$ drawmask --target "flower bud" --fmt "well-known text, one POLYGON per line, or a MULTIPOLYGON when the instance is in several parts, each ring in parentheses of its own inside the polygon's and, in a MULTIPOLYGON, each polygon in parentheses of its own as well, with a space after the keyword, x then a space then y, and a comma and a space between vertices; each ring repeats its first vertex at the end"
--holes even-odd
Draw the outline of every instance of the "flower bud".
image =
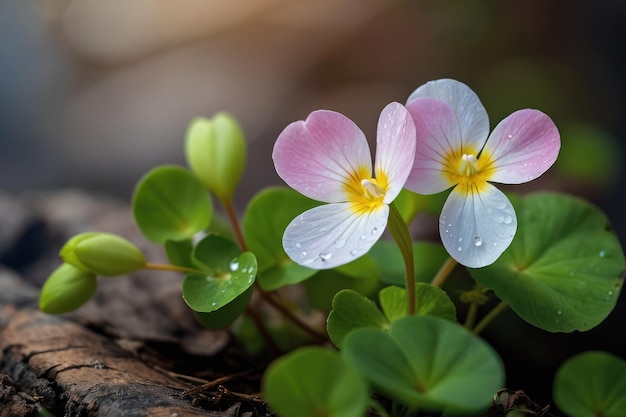
POLYGON ((246 143, 243 131, 235 118, 224 112, 220 112, 210 119, 200 117, 193 119, 187 131, 185 147, 185 152, 187 163, 196 176, 200 179, 204 186, 222 202, 231 201, 235 191, 241 179, 246 162, 246 143))
POLYGON ((113 234, 94 232, 87 232, 75 236, 68 241, 60 251, 60 256, 65 262, 83 270, 104 276, 114 276, 126 274, 144 268, 146 263, 143 253, 134 245, 125 239, 113 234))
POLYGON ((52 273, 44 284, 41 291, 39 301, 39 307, 41 311, 52 314, 59 314, 69 312, 78 308, 91 298, 97 287, 97 283, 96 274, 89 272, 66 263, 64 263, 52 273))

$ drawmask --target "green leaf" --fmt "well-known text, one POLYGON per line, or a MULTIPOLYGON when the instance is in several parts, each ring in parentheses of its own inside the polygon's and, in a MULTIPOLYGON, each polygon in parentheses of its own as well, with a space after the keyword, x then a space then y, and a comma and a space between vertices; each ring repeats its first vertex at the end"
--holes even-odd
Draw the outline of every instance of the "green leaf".
POLYGON ((154 169, 145 175, 138 184, 135 190, 132 203, 134 218, 141 232, 150 240, 156 243, 163 243, 168 240, 181 240, 191 238, 194 234, 207 228, 210 223, 212 214, 212 203, 209 195, 196 176, 184 168, 175 166, 162 166, 154 169))
POLYGON ((332 309, 327 320, 327 329, 330 339, 336 346, 341 348, 345 339, 349 333, 356 329, 364 327, 371 327, 381 329, 387 329, 389 324, 374 302, 355 291, 346 289, 337 293, 333 300, 332 309))
MULTIPOLYGON (((380 271, 380 277, 383 283, 405 287, 405 277, 404 262, 397 246, 393 242, 380 240, 373 247, 368 254, 376 263, 380 271)), ((447 259, 448 255, 442 245, 429 242, 417 242, 413 244, 413 254, 415 261, 415 277, 417 282, 430 282, 447 259)))
POLYGON ((252 297, 254 290, 252 286, 232 301, 215 311, 211 312, 201 312, 195 311, 195 314, 199 322, 208 329, 216 330, 226 328, 236 320, 246 309, 252 297))
POLYGON ((349 263, 333 269, 321 270, 313 277, 305 281, 304 285, 306 286, 308 298, 313 308, 324 311, 329 311, 332 307, 332 300, 336 293, 343 289, 352 289, 366 296, 370 296, 378 288, 379 284, 378 275, 379 275, 377 266, 367 254, 349 263))
POLYGON ((41 290, 39 301, 39 307, 41 311, 51 314, 61 314, 75 310, 81 306, 91 298, 95 292, 97 287, 97 279, 95 274, 76 267, 70 264, 64 263, 59 267, 48 277, 41 290))
POLYGON ((458 324, 433 316, 409 316, 392 323, 388 333, 378 329, 363 328, 354 331, 345 339, 342 354, 362 372, 378 392, 413 409, 452 413, 476 413, 487 408, 494 394, 504 383, 504 371, 501 361, 493 349, 481 339, 458 324))
POLYGON ((559 194, 540 193, 528 196, 520 200, 512 199, 518 219, 518 232, 511 245, 495 263, 485 268, 470 270, 471 275, 483 286, 493 289, 499 298, 509 303, 514 311, 525 320, 542 329, 553 332, 585 331, 594 327, 603 321, 614 308, 622 285, 622 276, 625 266, 624 256, 617 238, 610 228, 608 220, 598 209, 579 199, 559 194))
MULTIPOLYGON (((454 304, 444 291, 429 284, 418 282, 416 285, 416 316, 431 315, 443 318, 456 323, 456 309, 454 304)), ((379 296, 381 307, 385 315, 391 323, 403 317, 407 316, 408 308, 408 297, 406 289, 394 286, 389 286, 380 291, 379 296)))
POLYGON ((255 253, 259 264, 259 268, 262 272, 259 276, 259 285, 265 290, 270 291, 286 285, 302 282, 314 275, 317 271, 297 264, 287 257, 282 246, 282 239, 284 231, 289 223, 300 214, 318 204, 293 190, 283 187, 269 187, 256 194, 250 202, 243 217, 242 226, 249 250, 255 253))
POLYGON ((555 375, 553 392, 554 400, 559 409, 570 417, 622 417, 626 409, 626 361, 621 359, 606 352, 590 351, 575 356, 564 362, 555 375))
POLYGON ((365 414, 369 396, 368 387, 362 376, 336 352, 327 349, 316 347, 302 348, 282 357, 270 365, 263 379, 263 388, 264 396, 272 408, 282 417, 361 417, 365 414))
POLYGON ((164 242, 164 246, 168 259, 172 265, 187 267, 192 268, 194 265, 192 260, 193 244, 191 239, 186 239, 182 240, 167 240, 164 242))
POLYGON ((254 254, 250 252, 240 253, 236 245, 231 241, 218 235, 207 235, 195 248, 192 256, 195 264, 205 270, 206 274, 193 273, 187 274, 183 282, 183 297, 189 307, 198 312, 206 313, 216 311, 233 301, 251 287, 254 283, 257 270, 257 263, 254 254))

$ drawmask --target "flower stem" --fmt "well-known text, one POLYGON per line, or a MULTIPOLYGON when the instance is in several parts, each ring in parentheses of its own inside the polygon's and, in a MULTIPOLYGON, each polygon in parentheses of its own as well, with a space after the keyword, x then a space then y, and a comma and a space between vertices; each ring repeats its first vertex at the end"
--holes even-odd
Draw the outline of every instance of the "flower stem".
POLYGON ((180 266, 167 264, 161 264, 151 263, 147 262, 145 266, 145 269, 164 271, 169 271, 185 273, 205 274, 207 273, 197 269, 180 266))
POLYGON ((232 228, 234 234, 238 244, 242 252, 248 251, 246 242, 240 227, 238 219, 231 200, 223 200, 221 202, 225 210, 231 224, 232 228))
POLYGON ((432 285, 436 287, 441 287, 457 264, 456 260, 451 257, 449 257, 442 266, 439 270, 436 275, 431 282, 431 286, 432 285))
POLYGON ((472 301, 469 305, 468 312, 465 320, 464 327, 468 329, 470 329, 474 326, 476 319, 478 308, 478 303, 472 301))
POLYGON ((326 343, 330 341, 328 336, 317 331, 303 321, 284 305, 280 301, 276 299, 272 293, 262 290, 259 287, 260 294, 263 300, 265 301, 277 310, 295 325, 314 339, 322 343, 326 343))
POLYGON ((391 233, 399 248, 404 260, 406 276, 406 285, 408 300, 408 315, 414 315, 416 310, 416 294, 415 273, 412 244, 412 239, 407 225, 395 205, 392 202, 389 206, 390 210, 388 225, 391 233))
POLYGON ((486 327, 489 324, 503 311, 510 305, 506 301, 502 301, 491 310, 472 330, 473 333, 477 335, 481 333, 486 327))

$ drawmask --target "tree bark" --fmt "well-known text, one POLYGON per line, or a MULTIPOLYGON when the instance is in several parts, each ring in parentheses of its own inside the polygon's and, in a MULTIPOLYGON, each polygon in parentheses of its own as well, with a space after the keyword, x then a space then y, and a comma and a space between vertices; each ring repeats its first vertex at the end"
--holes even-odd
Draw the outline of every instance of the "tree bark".
POLYGON ((35 415, 39 406, 55 415, 74 416, 168 416, 222 416, 225 414, 206 411, 193 406, 189 398, 183 398, 182 393, 191 386, 150 367, 121 348, 113 341, 69 321, 33 310, 19 310, 9 305, 0 308, 0 372, 8 376, 3 384, 4 396, 0 416, 26 416, 35 415), (16 395, 20 390, 23 395, 16 395))

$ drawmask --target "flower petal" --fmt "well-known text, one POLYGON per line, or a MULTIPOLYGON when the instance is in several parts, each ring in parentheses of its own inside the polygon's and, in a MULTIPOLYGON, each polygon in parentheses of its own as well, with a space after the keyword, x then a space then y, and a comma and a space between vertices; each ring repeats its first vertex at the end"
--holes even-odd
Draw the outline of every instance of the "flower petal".
POLYGON ((383 234, 387 223, 389 208, 386 204, 366 215, 356 214, 352 209, 352 203, 336 203, 316 207, 305 212, 293 220, 287 227, 283 236, 283 246, 288 256, 296 263, 314 269, 327 269, 336 267, 350 262, 365 254, 383 234))
POLYGON ((389 185, 384 198, 384 203, 388 204, 394 200, 402 189, 413 166, 416 144, 414 123, 410 114, 402 104, 393 102, 387 105, 381 113, 378 124, 377 133, 377 145, 375 165, 375 177, 380 177, 382 172, 386 175, 389 185))
POLYGON ((475 188, 468 193, 460 192, 460 187, 456 187, 451 193, 444 205, 440 219, 440 234, 444 246, 450 255, 461 264, 473 268, 483 267, 492 264, 510 244, 516 232, 517 222, 514 209, 507 197, 493 185, 485 183, 479 194, 475 188))
POLYGON ((305 121, 293 122, 282 131, 275 143, 272 155, 277 173, 289 186, 308 197, 323 202, 342 202, 347 201, 346 191, 344 185, 350 177, 361 171, 366 171, 371 178, 372 164, 369 146, 363 132, 350 119, 339 113, 326 110, 320 110, 311 113, 305 121))
POLYGON ((489 133, 489 121, 487 113, 484 107, 475 93, 466 85, 458 81, 450 79, 441 79, 428 82, 417 89, 409 96, 408 103, 416 99, 424 97, 430 97, 438 99, 447 103, 452 109, 457 118, 460 131, 460 137, 464 147, 471 147, 480 150, 483 146, 489 133))
POLYGON ((527 182, 543 174, 556 161, 560 148, 560 136, 557 128, 551 119, 539 110, 525 109, 513 113, 499 123, 491 134, 483 150, 491 155, 495 172, 489 180, 502 183, 515 184, 527 182))
POLYGON ((420 98, 407 103, 407 108, 413 118, 416 129, 416 143, 415 160, 405 186, 408 189, 421 194, 433 194, 446 190, 455 184, 444 173, 446 166, 446 159, 456 150, 461 148, 461 138, 456 117, 451 107, 443 101, 432 98, 420 98))

